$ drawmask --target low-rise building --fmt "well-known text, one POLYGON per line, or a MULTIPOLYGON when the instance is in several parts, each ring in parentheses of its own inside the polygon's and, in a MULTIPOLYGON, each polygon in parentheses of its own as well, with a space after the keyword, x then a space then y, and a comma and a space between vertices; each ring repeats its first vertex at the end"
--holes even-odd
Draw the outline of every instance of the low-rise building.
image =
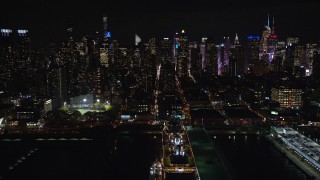
POLYGON ((279 102, 281 108, 298 108, 302 107, 303 103, 302 98, 302 89, 292 88, 280 86, 281 87, 278 87, 272 88, 271 100, 275 101, 279 102))

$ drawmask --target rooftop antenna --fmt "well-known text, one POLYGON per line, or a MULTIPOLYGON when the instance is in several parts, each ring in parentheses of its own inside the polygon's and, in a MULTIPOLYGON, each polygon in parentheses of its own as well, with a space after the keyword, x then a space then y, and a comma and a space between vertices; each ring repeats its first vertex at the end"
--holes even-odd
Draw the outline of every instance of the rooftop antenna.
POLYGON ((272 33, 275 34, 275 19, 273 15, 273 20, 272 29, 272 33))

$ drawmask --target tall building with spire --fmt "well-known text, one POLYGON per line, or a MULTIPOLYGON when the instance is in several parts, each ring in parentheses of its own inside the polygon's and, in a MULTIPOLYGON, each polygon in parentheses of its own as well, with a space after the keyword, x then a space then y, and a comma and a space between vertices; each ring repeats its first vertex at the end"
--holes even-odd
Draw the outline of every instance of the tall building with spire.
POLYGON ((244 73, 246 68, 246 65, 244 51, 245 53, 243 46, 240 44, 239 39, 237 34, 236 33, 235 39, 230 50, 229 67, 229 75, 232 76, 240 75, 244 73))
POLYGON ((267 42, 268 48, 267 52, 268 56, 268 61, 270 64, 273 60, 275 56, 275 54, 277 43, 277 36, 275 30, 275 20, 273 16, 273 20, 271 29, 271 33, 268 38, 267 42))
POLYGON ((107 22, 108 19, 106 15, 103 15, 102 21, 103 25, 103 40, 101 45, 103 45, 100 48, 100 58, 101 66, 104 67, 108 67, 109 65, 109 52, 108 45, 109 47, 108 39, 109 35, 107 27, 108 27, 107 22))
POLYGON ((234 39, 234 44, 235 46, 240 44, 239 41, 238 34, 236 32, 235 41, 234 39))
POLYGON ((262 37, 260 42, 259 55, 259 59, 268 63, 271 63, 275 56, 276 47, 277 43, 277 36, 275 32, 275 20, 273 16, 272 27, 270 27, 270 18, 268 13, 268 17, 267 24, 262 34, 262 37))
POLYGON ((103 41, 106 43, 107 42, 109 37, 108 38, 109 34, 108 30, 108 26, 107 22, 108 24, 108 19, 106 15, 104 15, 103 18, 103 41))
POLYGON ((141 38, 136 34, 135 35, 135 44, 136 46, 141 42, 141 38))
POLYGON ((263 30, 261 39, 260 43, 259 54, 259 59, 262 60, 267 60, 268 58, 268 40, 271 33, 271 30, 269 26, 269 15, 268 13, 267 25, 264 26, 264 30, 263 30))

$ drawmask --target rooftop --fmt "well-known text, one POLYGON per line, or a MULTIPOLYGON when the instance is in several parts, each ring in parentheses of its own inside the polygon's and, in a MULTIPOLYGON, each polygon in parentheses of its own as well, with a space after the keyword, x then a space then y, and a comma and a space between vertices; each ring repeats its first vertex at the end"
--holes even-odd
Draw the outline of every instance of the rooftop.
POLYGON ((260 117, 253 112, 248 109, 249 108, 243 107, 228 107, 224 108, 224 109, 226 113, 229 118, 258 118, 260 117))
POLYGON ((192 110, 191 109, 190 114, 192 118, 223 118, 220 113, 216 110, 210 109, 199 109, 197 110, 192 110))

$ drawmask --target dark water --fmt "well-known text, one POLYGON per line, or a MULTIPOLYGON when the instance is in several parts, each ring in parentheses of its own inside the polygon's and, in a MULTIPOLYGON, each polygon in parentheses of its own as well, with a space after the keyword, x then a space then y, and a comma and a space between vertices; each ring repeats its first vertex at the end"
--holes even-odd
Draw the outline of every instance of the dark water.
POLYGON ((114 154, 110 169, 103 179, 135 179, 140 180, 149 179, 149 172, 151 164, 158 158, 160 160, 162 136, 161 135, 141 134, 128 134, 126 135, 122 135, 118 136, 116 145, 117 149, 114 154))
POLYGON ((10 142, 0 141, 0 179, 7 179, 12 180, 21 179, 44 180, 89 180, 112 179, 149 179, 149 169, 152 163, 156 158, 160 158, 161 144, 161 135, 145 134, 129 134, 125 135, 113 136, 104 140, 78 141, 36 141, 32 140, 15 142, 10 142), (9 170, 10 165, 14 168, 9 170))
POLYGON ((57 179, 65 180, 70 179, 97 179, 102 170, 106 159, 105 150, 108 148, 101 142, 96 142, 90 141, 86 142, 74 141, 55 141, 53 142, 48 141, 44 142, 21 142, 1 143, 1 147, 10 147, 1 153, 4 155, 1 158, 1 172, 5 178, 3 179, 26 179, 41 180, 46 179, 50 180, 57 179), (11 171, 7 168, 11 166, 15 167, 11 171), (18 164, 19 159, 22 161, 18 164), (15 155, 11 155, 13 151, 15 155), (24 156, 24 160, 20 159, 24 156))
POLYGON ((224 135, 215 135, 216 137, 214 140, 214 135, 211 135, 213 142, 216 146, 225 163, 224 163, 229 173, 234 180, 305 180, 307 179, 305 174, 289 160, 284 156, 269 142, 265 138, 252 135, 238 135, 234 136, 224 135))
MULTIPOLYGON (((131 179, 145 180, 149 179, 149 167, 156 158, 160 158, 161 148, 161 135, 147 134, 124 134, 107 139, 96 141, 33 141, 7 142, 0 141, 0 175, 3 179, 7 179, 58 180, 74 180, 131 179), (24 155, 26 159, 19 163, 18 160, 24 155), (9 166, 17 164, 12 170, 8 170, 9 166), (29 157, 30 150, 35 150, 29 157)), ((225 135, 217 135, 215 140, 211 134, 212 139, 223 159, 230 175, 236 180, 306 180, 305 174, 286 158, 281 155, 268 141, 263 138, 252 135, 238 135, 233 140, 233 136, 225 135)), ((172 179, 188 179, 188 177, 182 177, 178 178, 175 174, 167 178, 172 179)))

